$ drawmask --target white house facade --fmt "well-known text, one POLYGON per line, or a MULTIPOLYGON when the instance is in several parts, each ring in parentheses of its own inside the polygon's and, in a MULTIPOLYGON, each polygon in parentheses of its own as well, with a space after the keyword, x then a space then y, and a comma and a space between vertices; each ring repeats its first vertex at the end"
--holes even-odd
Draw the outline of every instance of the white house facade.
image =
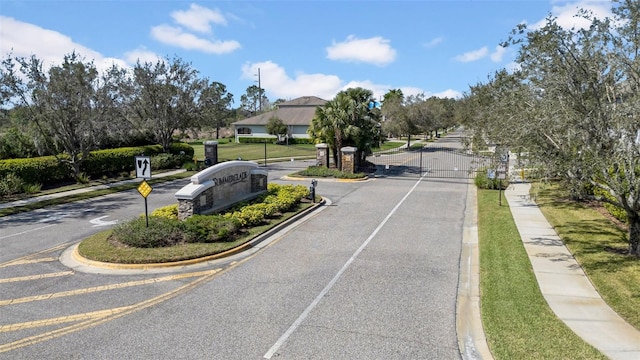
POLYGON ((235 141, 239 143, 239 138, 244 137, 271 138, 276 137, 267 133, 266 126, 270 119, 275 117, 281 119, 288 129, 287 137, 292 138, 309 138, 307 131, 315 114, 316 107, 324 106, 327 101, 318 97, 310 96, 302 97, 278 104, 276 109, 262 114, 232 123, 235 134, 235 141))

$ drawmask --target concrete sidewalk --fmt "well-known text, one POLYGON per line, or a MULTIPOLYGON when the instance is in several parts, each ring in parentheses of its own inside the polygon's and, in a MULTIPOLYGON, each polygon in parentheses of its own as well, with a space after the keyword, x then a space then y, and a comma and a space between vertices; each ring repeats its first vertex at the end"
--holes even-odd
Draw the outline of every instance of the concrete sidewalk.
MULTIPOLYGON (((44 201, 63 197, 72 195, 85 193, 97 190, 105 189, 128 183, 139 183, 144 179, 140 178, 132 179, 123 181, 110 183, 102 185, 92 186, 56 193, 38 196, 10 202, 0 203, 0 209, 22 206, 44 201)), ((174 175, 186 171, 183 169, 179 169, 177 170, 169 171, 156 174, 153 175, 153 179, 174 175)))
POLYGON ((626 322, 605 303, 575 260, 537 206, 529 197, 530 184, 516 183, 509 186, 505 193, 515 222, 530 260, 542 294, 556 316, 566 323, 575 333, 611 359, 630 360, 640 360, 640 332, 626 322))

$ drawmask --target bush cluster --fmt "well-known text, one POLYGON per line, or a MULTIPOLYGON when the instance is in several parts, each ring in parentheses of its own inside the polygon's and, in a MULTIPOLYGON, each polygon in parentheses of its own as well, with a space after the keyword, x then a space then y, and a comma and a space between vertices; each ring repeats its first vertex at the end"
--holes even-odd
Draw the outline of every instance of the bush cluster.
POLYGON ((177 220, 178 204, 162 207, 153 211, 149 217, 149 227, 146 227, 145 218, 139 217, 133 221, 116 226, 113 230, 110 239, 129 246, 141 248, 162 247, 171 246, 183 243, 194 243, 232 241, 242 228, 259 225, 267 219, 276 217, 281 213, 292 210, 301 200, 309 196, 309 190, 303 185, 282 185, 270 183, 266 194, 257 199, 253 202, 238 204, 224 214, 204 215, 194 215, 182 221, 177 220))
POLYGON ((278 141, 276 137, 244 137, 240 136, 242 137, 238 137, 238 142, 242 144, 257 143, 265 143, 274 144, 278 141))
POLYGON ((161 207, 154 210, 150 215, 150 216, 155 217, 163 217, 177 220, 178 218, 178 204, 174 204, 162 207, 161 207))
MULTIPOLYGON (((191 146, 185 143, 173 143, 170 148, 168 154, 164 153, 161 145, 154 145, 93 151, 82 163, 81 170, 87 178, 98 178, 108 175, 126 173, 135 170, 134 163, 135 156, 144 155, 151 156, 151 169, 166 169, 180 166, 193 158, 194 150, 191 146)), ((9 174, 14 174, 28 184, 51 184, 74 180, 69 166, 59 161, 53 156, 42 156, 44 157, 24 158, 0 160, 0 178, 4 178, 9 174)), ((64 158, 65 154, 59 157, 64 158)))
POLYGON ((501 180, 497 178, 497 174, 493 180, 488 177, 488 170, 484 169, 480 169, 476 174, 474 181, 476 186, 481 189, 485 189, 496 190, 500 188, 505 189, 508 187, 508 180, 501 180))
POLYGON ((140 248, 151 248, 171 246, 184 242, 184 236, 182 228, 182 223, 176 219, 172 219, 158 216, 150 216, 148 219, 149 225, 147 228, 145 217, 139 217, 133 220, 119 225, 115 227, 111 236, 111 240, 116 240, 128 246, 140 248))
POLYGON ((310 138, 293 138, 291 137, 287 140, 278 141, 277 137, 248 137, 240 136, 237 141, 242 144, 253 144, 258 143, 262 144, 266 142, 266 143, 271 144, 286 144, 290 145, 301 144, 314 144, 314 140, 310 138))
POLYGON ((21 193, 25 193, 30 194, 39 192, 41 189, 41 184, 30 184, 26 182, 18 176, 12 173, 10 173, 5 176, 0 178, 0 196, 6 196, 13 195, 21 193))
POLYGON ((264 220, 273 216, 277 213, 287 212, 291 210, 304 198, 309 197, 309 191, 305 186, 299 185, 284 185, 269 183, 267 194, 260 202, 243 206, 239 209, 233 209, 223 215, 226 219, 232 219, 243 227, 248 226, 255 226, 261 224, 264 220))
MULTIPOLYGON (((608 212, 617 219, 622 222, 627 223, 628 221, 627 215, 626 211, 622 208, 614 205, 603 200, 603 205, 608 212)), ((610 200, 615 200, 611 194, 605 190, 600 188, 594 187, 593 190, 593 194, 598 197, 606 198, 610 200)))
POLYGON ((340 171, 336 169, 329 168, 321 166, 311 166, 306 169, 296 173, 301 176, 314 177, 321 177, 325 178, 329 177, 343 179, 360 179, 366 176, 364 173, 348 173, 340 171))

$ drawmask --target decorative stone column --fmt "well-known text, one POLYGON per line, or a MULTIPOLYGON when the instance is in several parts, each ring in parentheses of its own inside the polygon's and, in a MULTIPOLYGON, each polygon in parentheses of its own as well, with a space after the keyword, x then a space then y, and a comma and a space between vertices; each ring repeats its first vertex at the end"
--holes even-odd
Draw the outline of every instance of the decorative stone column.
POLYGON ((218 141, 205 141, 203 145, 204 145, 205 155, 205 164, 208 166, 212 166, 218 163, 218 141))
POLYGON ((329 166, 330 157, 329 150, 329 146, 325 143, 315 144, 316 150, 316 165, 328 168, 329 166))
POLYGON ((340 149, 341 153, 341 168, 340 170, 346 173, 355 173, 357 168, 356 158, 355 153, 356 155, 357 148, 353 147, 344 147, 340 149))

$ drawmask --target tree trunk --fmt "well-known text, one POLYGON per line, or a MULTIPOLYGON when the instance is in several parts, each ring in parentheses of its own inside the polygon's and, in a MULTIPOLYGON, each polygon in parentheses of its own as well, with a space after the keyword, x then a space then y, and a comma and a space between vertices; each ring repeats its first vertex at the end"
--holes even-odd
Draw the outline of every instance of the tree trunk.
POLYGON ((636 214, 628 215, 629 229, 629 255, 640 256, 640 214, 636 214))

